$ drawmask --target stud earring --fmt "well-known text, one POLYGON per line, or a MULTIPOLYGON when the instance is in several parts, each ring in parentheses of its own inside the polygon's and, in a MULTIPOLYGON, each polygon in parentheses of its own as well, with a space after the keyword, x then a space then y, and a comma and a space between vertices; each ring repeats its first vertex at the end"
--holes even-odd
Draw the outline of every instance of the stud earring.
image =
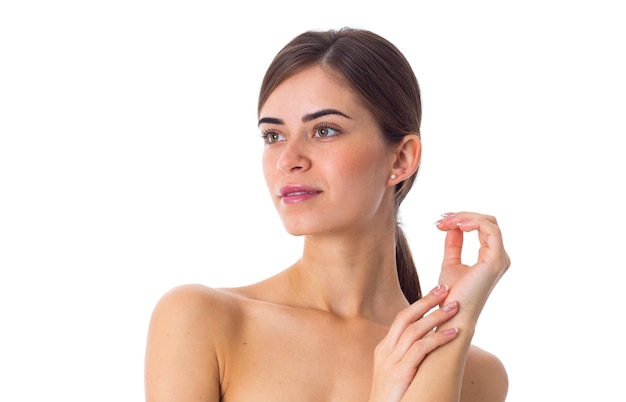
POLYGON ((394 180, 398 177, 394 174, 393 174, 389 177, 393 180, 394 180))

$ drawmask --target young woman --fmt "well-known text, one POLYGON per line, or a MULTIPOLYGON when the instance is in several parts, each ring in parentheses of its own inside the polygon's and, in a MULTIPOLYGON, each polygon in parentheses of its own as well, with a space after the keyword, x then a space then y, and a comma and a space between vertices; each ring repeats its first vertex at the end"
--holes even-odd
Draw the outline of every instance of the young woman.
POLYGON ((258 108, 259 126, 264 141, 263 168, 269 192, 288 233, 305 238, 302 257, 285 270, 261 282, 238 288, 217 289, 196 285, 179 286, 164 295, 155 308, 149 330, 146 359, 146 397, 148 402, 175 401, 427 401, 504 401, 508 384, 505 370, 497 357, 470 345, 476 323, 489 294, 510 264, 495 217, 468 212, 446 213, 436 226, 447 233, 439 285, 422 297, 417 274, 404 236, 397 223, 398 208, 414 182, 421 155, 420 129, 421 111, 419 85, 406 59, 391 43, 372 32, 348 28, 337 31, 307 32, 295 38, 280 51, 268 69, 261 88, 258 108), (471 266, 460 262, 464 232, 476 231, 480 240, 479 260, 471 266))

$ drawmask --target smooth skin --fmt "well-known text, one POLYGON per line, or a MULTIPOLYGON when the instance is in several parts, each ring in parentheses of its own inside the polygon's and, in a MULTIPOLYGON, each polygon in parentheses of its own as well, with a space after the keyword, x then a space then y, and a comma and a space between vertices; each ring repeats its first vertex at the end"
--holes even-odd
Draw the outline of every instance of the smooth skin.
POLYGON ((509 264, 495 218, 465 211, 446 215, 436 226, 447 234, 441 276, 441 284, 410 306, 400 290, 395 264, 393 196, 395 185, 416 172, 422 148, 418 135, 408 135, 398 146, 386 144, 375 120, 356 95, 335 76, 316 66, 290 77, 274 90, 261 110, 259 126, 264 138, 263 170, 270 194, 288 233, 305 236, 303 256, 290 267, 261 282, 239 288, 215 289, 200 285, 186 285, 172 289, 157 303, 150 323, 146 354, 146 398, 147 402, 210 401, 430 401, 497 402, 505 400, 508 383, 505 369, 494 355, 470 345, 479 314, 489 294, 509 264), (474 230, 482 241, 478 262, 470 267, 460 261, 463 235, 474 230), (309 195, 301 199, 286 196, 284 189, 305 186, 309 195))

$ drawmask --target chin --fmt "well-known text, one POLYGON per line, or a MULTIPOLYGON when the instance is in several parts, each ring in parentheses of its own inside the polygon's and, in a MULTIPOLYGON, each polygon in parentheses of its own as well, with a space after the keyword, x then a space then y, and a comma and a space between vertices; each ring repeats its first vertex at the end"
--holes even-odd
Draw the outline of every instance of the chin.
POLYGON ((287 233, 292 236, 303 236, 309 234, 311 234, 311 229, 307 230, 306 225, 301 225, 287 224, 283 221, 283 225, 287 233))
POLYGON ((301 219, 297 220, 289 219, 283 219, 282 221, 285 229, 290 235, 295 236, 301 236, 308 235, 317 234, 325 232, 332 231, 332 228, 324 227, 320 224, 319 220, 310 221, 301 219))

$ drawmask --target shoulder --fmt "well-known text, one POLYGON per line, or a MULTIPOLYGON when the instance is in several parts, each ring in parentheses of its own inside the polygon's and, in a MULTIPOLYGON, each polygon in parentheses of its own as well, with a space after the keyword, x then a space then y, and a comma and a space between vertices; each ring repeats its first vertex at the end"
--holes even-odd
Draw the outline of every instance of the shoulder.
POLYGON ((184 337, 187 345, 195 338, 206 344, 207 340, 215 345, 221 340, 229 340, 229 333, 236 330, 233 325, 238 322, 240 311, 240 304, 236 296, 226 291, 201 285, 182 285, 174 288, 165 293, 158 301, 152 313, 149 330, 149 334, 159 333, 173 340, 177 337, 184 337))
POLYGON ((158 323, 183 325, 183 326, 208 324, 226 316, 222 314, 228 311, 233 313, 236 304, 233 297, 226 292, 213 288, 201 285, 182 285, 174 288, 165 293, 158 301, 152 313, 152 321, 158 323))
POLYGON ((228 308, 233 306, 233 298, 231 294, 222 290, 201 285, 189 284, 191 285, 181 285, 173 288, 165 293, 158 301, 155 307, 153 314, 158 316, 175 310, 177 314, 184 313, 184 317, 189 318, 189 314, 194 314, 198 313, 203 314, 211 310, 228 308))
POLYGON ((498 357, 476 346, 472 345, 468 353, 461 392, 461 402, 504 402, 508 391, 508 378, 506 370, 503 364, 498 357))
POLYGON ((181 401, 199 396, 211 399, 218 395, 220 388, 220 381, 223 373, 219 363, 222 354, 236 330, 237 314, 237 303, 234 296, 220 290, 198 285, 184 285, 172 289, 163 295, 155 305, 149 324, 145 361, 146 393, 148 401, 160 401, 168 395, 177 395, 181 401))

